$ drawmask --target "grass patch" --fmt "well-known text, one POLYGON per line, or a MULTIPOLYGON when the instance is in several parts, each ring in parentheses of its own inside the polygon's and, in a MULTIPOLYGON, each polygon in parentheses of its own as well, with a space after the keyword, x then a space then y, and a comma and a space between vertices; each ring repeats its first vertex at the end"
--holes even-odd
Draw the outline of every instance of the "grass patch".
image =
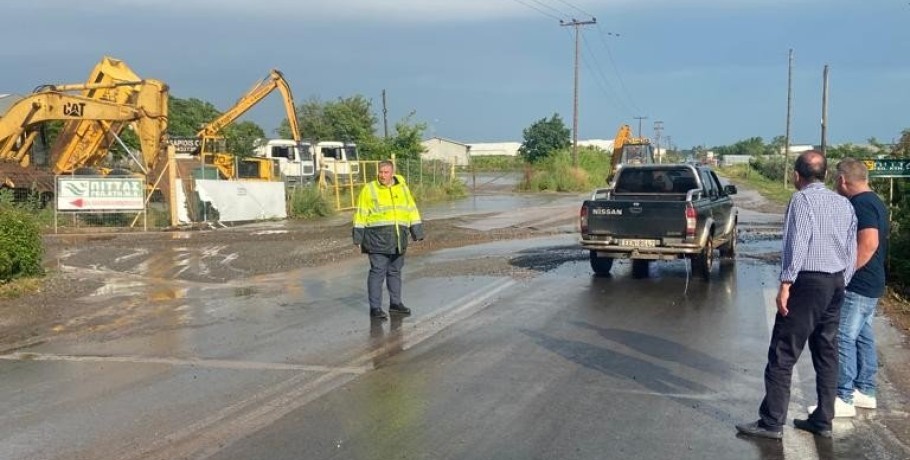
POLYGON ((34 293, 39 291, 43 285, 43 279, 35 277, 24 277, 22 278, 18 278, 6 283, 0 284, 0 299, 13 299, 34 293))
POLYGON ((782 180, 777 181, 773 181, 760 174, 748 165, 733 165, 735 166, 722 167, 714 169, 718 175, 725 177, 733 183, 741 183, 746 185, 750 188, 756 189, 761 195, 773 202, 785 205, 789 202, 791 196, 795 190, 790 183, 785 189, 782 180))
POLYGON ((545 191, 564 192, 585 192, 595 188, 605 186, 610 169, 610 155, 602 150, 594 148, 580 148, 578 159, 578 167, 573 166, 571 149, 561 150, 531 166, 526 166, 524 178, 519 187, 521 190, 535 192, 545 191))
POLYGON ((424 184, 420 183, 408 185, 414 198, 415 202, 419 203, 441 201, 467 197, 467 187, 463 181, 459 180, 453 180, 448 182, 437 184, 424 184))
POLYGON ((493 155, 495 156, 480 156, 471 158, 471 163, 466 169, 479 172, 504 171, 518 171, 523 167, 524 163, 521 157, 515 156, 493 155))
POLYGON ((291 218, 301 218, 301 219, 330 216, 335 213, 333 205, 319 187, 313 186, 308 187, 294 187, 288 194, 288 216, 291 218))

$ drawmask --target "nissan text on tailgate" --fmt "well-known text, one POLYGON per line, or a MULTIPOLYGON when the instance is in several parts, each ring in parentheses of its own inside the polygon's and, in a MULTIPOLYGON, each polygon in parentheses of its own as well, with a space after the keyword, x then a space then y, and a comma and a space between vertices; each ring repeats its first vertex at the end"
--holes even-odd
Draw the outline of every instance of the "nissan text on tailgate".
POLYGON ((737 229, 737 211, 730 196, 737 192, 735 185, 722 185, 714 172, 705 166, 685 164, 658 164, 654 165, 629 165, 620 169, 611 187, 595 191, 591 198, 585 201, 580 211, 581 246, 590 251, 591 267, 596 274, 605 275, 610 272, 614 259, 632 259, 633 275, 640 276, 647 273, 649 260, 691 259, 693 271, 709 280, 717 249, 721 257, 731 258, 735 256, 737 229))

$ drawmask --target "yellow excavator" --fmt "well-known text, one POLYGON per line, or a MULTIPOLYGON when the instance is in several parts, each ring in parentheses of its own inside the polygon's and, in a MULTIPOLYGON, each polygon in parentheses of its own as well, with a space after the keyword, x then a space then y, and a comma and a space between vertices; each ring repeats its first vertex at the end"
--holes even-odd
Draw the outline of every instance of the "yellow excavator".
MULTIPOLYGON (((110 57, 104 57, 91 72, 86 85, 67 85, 50 88, 58 91, 81 90, 82 97, 136 107, 147 111, 153 109, 155 116, 139 118, 136 128, 141 142, 154 142, 154 145, 142 146, 143 153, 158 152, 161 133, 166 132, 167 120, 167 91, 163 82, 155 80, 143 80, 121 61, 110 57)), ((64 125, 51 151, 55 153, 54 173, 59 174, 71 173, 78 169, 90 174, 89 168, 96 168, 103 163, 122 130, 128 123, 117 120, 69 120, 64 125)), ((144 174, 148 167, 157 161, 157 156, 142 159, 132 158, 144 174)), ((124 144, 123 149, 132 156, 130 150, 124 144)))
POLYGON ((280 174, 277 163, 269 158, 254 157, 240 158, 228 152, 225 140, 221 133, 224 128, 236 120, 276 89, 281 93, 288 119, 293 139, 298 146, 301 140, 295 106, 290 87, 282 73, 273 68, 267 77, 257 83, 228 110, 200 130, 196 135, 200 140, 200 150, 206 164, 210 164, 216 167, 223 178, 228 179, 280 180, 280 174))
POLYGON ((613 150, 611 162, 611 174, 607 181, 610 182, 618 170, 625 164, 654 164, 654 152, 649 138, 643 137, 633 137, 631 127, 626 124, 622 124, 618 130, 613 143, 613 150))
MULTIPOLYGON (((44 85, 28 96, 0 96, 0 156, 2 185, 18 191, 38 191, 45 200, 51 197, 54 189, 53 175, 77 173, 82 168, 96 168, 102 165, 107 156, 110 145, 124 126, 132 125, 140 141, 140 158, 135 158, 142 172, 147 174, 164 165, 160 160, 166 157, 163 141, 167 126, 168 86, 162 82, 148 79, 126 80, 120 78, 113 69, 125 69, 115 60, 101 62, 92 73, 94 80, 84 84, 44 85), (43 161, 34 161, 32 149, 44 123, 50 121, 64 122, 61 133, 43 161), (6 167, 11 163, 18 163, 17 171, 6 167)), ((96 173, 106 174, 110 169, 96 169, 96 173)))

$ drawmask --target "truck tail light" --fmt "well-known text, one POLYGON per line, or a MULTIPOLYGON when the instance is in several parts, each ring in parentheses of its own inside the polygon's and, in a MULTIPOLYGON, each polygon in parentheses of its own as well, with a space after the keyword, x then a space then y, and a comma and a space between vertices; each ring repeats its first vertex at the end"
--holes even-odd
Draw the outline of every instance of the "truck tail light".
POLYGON ((580 233, 584 235, 588 233, 588 210, 587 206, 583 205, 580 210, 580 233))
POLYGON ((687 203, 685 211, 686 225, 686 239, 694 239, 696 230, 696 217, 697 219, 696 211, 691 203, 687 203))

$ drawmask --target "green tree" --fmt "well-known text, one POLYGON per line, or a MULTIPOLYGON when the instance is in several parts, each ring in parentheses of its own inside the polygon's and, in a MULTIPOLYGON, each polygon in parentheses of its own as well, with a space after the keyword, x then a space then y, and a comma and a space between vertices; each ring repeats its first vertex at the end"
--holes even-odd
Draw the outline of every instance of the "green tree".
POLYGON ((549 119, 543 118, 537 121, 523 131, 524 142, 519 149, 519 153, 528 163, 536 163, 546 158, 559 149, 566 148, 571 145, 570 135, 570 131, 565 125, 559 115, 555 113, 549 119))
MULTIPOLYGON (((338 141, 353 142, 364 145, 373 143, 375 139, 375 126, 377 119, 372 110, 372 103, 362 95, 356 95, 346 98, 339 98, 335 101, 324 102, 317 98, 312 98, 297 107, 298 123, 303 137, 313 141, 338 141)), ((290 128, 287 120, 283 120, 277 131, 281 137, 290 138, 290 128)))
POLYGON ((828 147, 826 150, 827 157, 830 159, 838 159, 847 157, 858 158, 867 158, 875 155, 875 152, 868 147, 855 145, 850 143, 828 147))
POLYGON ((194 137, 204 125, 212 121, 221 114, 211 103, 194 98, 186 99, 177 98, 172 96, 169 100, 168 134, 172 136, 187 137, 194 137))
MULTIPOLYGON (((222 114, 213 104, 196 98, 184 99, 170 97, 169 103, 168 134, 172 136, 187 137, 194 137, 207 124, 212 122, 222 114)), ((224 127, 220 134, 225 137, 229 153, 242 157, 251 155, 256 139, 266 137, 263 128, 251 121, 236 121, 224 127)))
POLYGON ((250 121, 242 121, 226 126, 223 133, 226 139, 228 151, 237 156, 244 157, 251 156, 257 140, 265 138, 266 136, 263 129, 255 123, 250 121))

